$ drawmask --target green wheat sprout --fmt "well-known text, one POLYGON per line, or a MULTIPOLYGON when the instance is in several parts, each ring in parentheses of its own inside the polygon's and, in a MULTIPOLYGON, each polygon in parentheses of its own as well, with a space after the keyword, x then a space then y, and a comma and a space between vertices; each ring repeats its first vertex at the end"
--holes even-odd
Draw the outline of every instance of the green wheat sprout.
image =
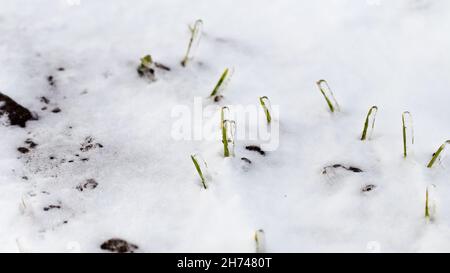
POLYGON ((436 205, 434 200, 432 199, 434 198, 429 198, 433 196, 433 191, 429 192, 430 186, 432 187, 430 188, 435 188, 436 186, 435 187, 434 183, 426 188, 426 192, 425 209, 425 219, 428 221, 433 221, 436 213, 436 205))
POLYGON ((369 110, 365 120, 364 126, 361 138, 362 142, 363 141, 370 138, 373 132, 376 118, 377 110, 378 112, 378 107, 376 106, 372 106, 369 110), (369 123, 370 125, 370 131, 369 135, 367 134, 369 129, 369 123))
POLYGON ((265 237, 264 230, 260 229, 256 231, 255 230, 254 237, 256 249, 256 253, 264 253, 265 251, 265 237))
POLYGON ((333 93, 328 84, 326 80, 322 79, 316 82, 316 83, 320 91, 323 95, 331 112, 333 113, 336 111, 340 111, 340 107, 335 98, 333 93))
POLYGON ((236 126, 235 121, 229 120, 225 120, 223 121, 222 132, 222 140, 224 147, 224 157, 229 157, 233 155, 234 155, 234 146, 235 130, 236 126))
POLYGON ((430 218, 429 200, 429 191, 427 186, 426 193, 425 209, 425 218, 428 219, 430 218))
POLYGON ((402 113, 402 125, 403 145, 403 152, 404 158, 406 158, 408 154, 408 142, 407 140, 409 135, 410 135, 412 146, 414 143, 414 137, 413 122, 411 113, 408 111, 406 111, 402 113), (409 130, 409 134, 408 133, 408 128, 409 130))
POLYGON ((264 111, 266 117, 267 123, 271 123, 272 118, 271 115, 270 111, 271 105, 268 97, 266 96, 264 96, 259 98, 260 104, 264 111))
POLYGON ((220 129, 223 129, 223 124, 226 119, 227 121, 227 117, 231 116, 230 115, 230 112, 229 107, 225 106, 221 108, 220 121, 220 129))
POLYGON ((188 46, 185 56, 182 61, 181 64, 184 68, 186 66, 189 60, 193 59, 195 51, 197 48, 200 41, 203 25, 203 21, 199 19, 197 20, 196 20, 193 26, 189 26, 189 29, 191 33, 191 35, 188 46))
POLYGON ((210 97, 214 97, 221 94, 228 84, 234 71, 233 69, 226 68, 222 74, 221 75, 213 90, 210 95, 210 97))
POLYGON ((430 168, 434 165, 435 162, 438 158, 444 149, 445 149, 446 145, 450 143, 450 140, 448 140, 444 142, 433 155, 432 158, 428 164, 427 167, 430 168))
POLYGON ((199 155, 195 154, 194 154, 190 156, 196 169, 198 173, 202 183, 204 189, 207 189, 207 183, 206 178, 202 169, 200 165, 201 163, 203 164, 205 169, 207 168, 207 164, 206 163, 199 155))

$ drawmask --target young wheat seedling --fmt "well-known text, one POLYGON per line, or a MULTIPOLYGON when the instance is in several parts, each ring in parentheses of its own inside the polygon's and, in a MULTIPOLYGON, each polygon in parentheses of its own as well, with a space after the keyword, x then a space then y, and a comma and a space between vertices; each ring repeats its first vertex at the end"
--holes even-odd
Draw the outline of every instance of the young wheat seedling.
POLYGON ((236 126, 235 121, 228 120, 224 120, 223 122, 222 131, 222 140, 224 147, 224 157, 227 157, 234 156, 235 132, 235 130, 236 126))
POLYGON ((146 55, 140 59, 141 62, 137 69, 138 74, 142 77, 146 77, 151 80, 155 80, 155 75, 154 64, 151 55, 146 55))
POLYGON ((254 237, 256 248, 256 253, 264 253, 265 251, 265 237, 264 230, 260 229, 255 232, 254 237))
MULTIPOLYGON (((436 210, 436 206, 434 201, 432 197, 433 197, 433 192, 432 190, 430 194, 430 189, 428 186, 426 189, 425 212, 425 217, 427 221, 433 220, 435 216, 436 210), (430 197, 431 194, 431 199, 430 197)), ((433 189, 435 186, 435 185, 431 185, 433 189)))
POLYGON ((148 68, 153 64, 153 61, 151 55, 147 55, 142 58, 141 59, 141 65, 148 68))
POLYGON ((226 87, 231 78, 232 75, 234 71, 233 69, 226 68, 222 74, 210 95, 210 97, 213 97, 221 95, 221 94, 226 87))
POLYGON ((202 164, 203 166, 205 171, 206 171, 207 165, 205 161, 198 155, 196 154, 194 154, 190 156, 198 173, 200 177, 204 188, 207 189, 207 183, 204 171, 203 171, 201 166, 199 165, 202 164))
POLYGON ((182 61, 181 64, 184 68, 186 66, 189 60, 193 59, 196 50, 200 41, 203 24, 202 20, 198 19, 194 24, 193 26, 189 26, 190 31, 191 35, 188 46, 185 56, 182 61))
POLYGON ((449 144, 450 142, 450 140, 448 140, 444 142, 433 155, 432 159, 430 161, 427 166, 429 168, 431 168, 442 152, 445 148, 446 144, 449 144))
POLYGON ((377 110, 378 112, 378 107, 376 106, 372 106, 369 110, 365 120, 364 126, 361 138, 362 142, 363 141, 370 138, 373 132, 376 118, 377 110), (369 123, 371 124, 370 128, 370 132, 368 136, 367 133, 369 127, 369 123))
POLYGON ((320 91, 323 95, 328 105, 331 112, 333 113, 336 111, 340 111, 340 107, 335 98, 333 93, 330 88, 326 80, 320 79, 322 80, 317 81, 316 83, 320 91))
POLYGON ((221 108, 221 113, 220 128, 222 131, 223 127, 224 121, 230 119, 230 111, 228 107, 226 106, 225 106, 221 108))
POLYGON ((407 133, 407 129, 409 129, 409 134, 411 139, 411 143, 413 146, 414 142, 414 137, 413 124, 412 115, 407 111, 406 111, 402 113, 402 124, 403 144, 403 152, 404 158, 406 158, 408 153, 407 148, 408 147, 407 142, 408 135, 407 133))
POLYGON ((425 217, 428 221, 430 217, 429 204, 429 193, 428 188, 427 186, 426 193, 425 209, 425 217))
POLYGON ((270 108, 271 110, 271 105, 269 100, 267 96, 264 96, 259 98, 260 103, 265 113, 266 117, 268 123, 271 123, 272 118, 271 117, 270 108))

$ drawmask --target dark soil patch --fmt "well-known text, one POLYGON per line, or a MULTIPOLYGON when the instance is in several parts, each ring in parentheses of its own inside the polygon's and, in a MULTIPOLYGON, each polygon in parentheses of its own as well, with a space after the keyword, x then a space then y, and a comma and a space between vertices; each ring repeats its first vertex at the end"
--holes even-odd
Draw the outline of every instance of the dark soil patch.
POLYGON ((216 96, 214 98, 214 102, 220 102, 224 97, 221 95, 216 96))
POLYGON ((53 113, 57 113, 61 112, 61 109, 58 107, 54 108, 51 112, 53 113))
POLYGON ((105 242, 101 244, 100 248, 104 250, 107 250, 112 252, 123 253, 132 253, 139 248, 138 247, 138 246, 134 244, 131 244, 124 240, 123 239, 113 238, 114 239, 110 239, 105 242))
POLYGON ((376 185, 370 184, 365 186, 360 190, 363 192, 368 192, 373 191, 376 187, 376 185))
POLYGON ((81 184, 76 187, 77 190, 82 191, 87 190, 91 190, 95 189, 98 185, 98 181, 97 183, 95 179, 87 179, 86 182, 81 184))
POLYGON ((20 153, 25 154, 29 153, 30 151, 28 148, 24 147, 20 147, 16 149, 20 152, 20 153))
POLYGON ((86 152, 93 149, 98 148, 103 148, 103 145, 99 143, 95 142, 95 140, 93 137, 89 136, 87 137, 86 137, 84 141, 81 145, 80 151, 85 152, 86 152))
POLYGON ((243 157, 242 156, 241 160, 249 164, 252 164, 251 160, 247 159, 249 158, 243 157))
POLYGON ((52 209, 61 209, 61 206, 59 205, 50 205, 48 206, 43 208, 44 211, 48 211, 52 209))
POLYGON ((36 143, 31 139, 28 139, 24 142, 30 146, 28 147, 32 149, 34 148, 39 145, 36 143))
POLYGON ((0 92, 0 116, 7 114, 11 125, 17 125, 21 127, 26 127, 26 122, 30 120, 35 120, 38 118, 33 117, 32 113, 26 108, 17 103, 9 97, 0 92))
POLYGON ((55 80, 53 76, 51 75, 47 77, 47 81, 50 86, 55 86, 55 80))
POLYGON ((254 151, 259 153, 260 155, 265 156, 265 151, 262 150, 259 146, 251 145, 250 146, 246 146, 245 148, 250 151, 254 151))
POLYGON ((360 173, 364 171, 359 168, 351 166, 346 167, 346 166, 339 164, 335 164, 333 165, 332 165, 324 167, 322 174, 327 174, 327 169, 332 168, 340 168, 356 173, 360 173))
POLYGON ((50 100, 44 96, 43 95, 40 99, 41 102, 47 104, 51 103, 50 102, 50 100))
POLYGON ((141 65, 137 68, 138 75, 141 77, 143 77, 147 78, 152 81, 156 80, 155 75, 155 70, 153 68, 149 68, 145 66, 141 65))

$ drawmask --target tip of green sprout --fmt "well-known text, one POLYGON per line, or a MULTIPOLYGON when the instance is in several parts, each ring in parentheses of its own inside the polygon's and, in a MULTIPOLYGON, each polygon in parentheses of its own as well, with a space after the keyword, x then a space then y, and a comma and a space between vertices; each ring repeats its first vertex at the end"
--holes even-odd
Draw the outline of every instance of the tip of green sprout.
POLYGON ((431 160, 430 161, 427 166, 427 168, 431 168, 434 164, 435 162, 438 158, 444 149, 445 149, 446 145, 450 143, 450 140, 448 140, 444 142, 433 155, 431 160))
POLYGON ((264 96, 259 98, 260 104, 263 109, 266 116, 267 123, 271 123, 272 118, 271 116, 270 109, 271 107, 269 98, 266 96, 264 96))

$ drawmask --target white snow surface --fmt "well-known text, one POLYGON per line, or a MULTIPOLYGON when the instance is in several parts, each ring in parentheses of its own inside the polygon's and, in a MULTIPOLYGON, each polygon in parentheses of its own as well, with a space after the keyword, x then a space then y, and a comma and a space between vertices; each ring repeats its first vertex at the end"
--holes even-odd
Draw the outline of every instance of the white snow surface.
POLYGON ((443 0, 323 0, 319 1, 139 0, 132 1, 80 0, 0 0, 0 91, 39 115, 39 120, 28 122, 25 128, 0 124, 0 252, 101 252, 100 245, 109 238, 121 238, 139 246, 138 252, 255 252, 254 231, 264 229, 267 252, 450 252, 450 160, 443 158, 430 169, 425 167, 435 151, 450 135, 450 38, 450 2, 443 0), (244 149, 252 141, 238 141, 234 158, 223 158, 221 141, 179 141, 172 137, 172 109, 179 104, 193 108, 194 97, 207 98, 225 67, 234 67, 235 71, 221 104, 258 105, 258 97, 265 95, 279 108, 280 146, 264 156, 244 149), (189 38, 187 25, 199 18, 204 21, 204 31, 194 60, 185 68, 180 66, 189 38), (157 72, 157 81, 151 83, 139 77, 136 70, 140 57, 147 54, 173 69, 169 72, 157 72), (415 135, 414 153, 403 159, 401 113, 407 110, 413 114, 415 135), (342 108, 340 113, 331 114, 314 82, 322 78, 327 80, 342 108), (196 151, 203 155, 211 172, 210 188, 204 190, 189 155, 196 151), (372 140, 363 142, 359 140, 366 114, 372 104, 379 108, 372 140), (340 172, 331 178, 322 174, 323 166, 341 164, 359 167, 364 173, 340 172), (434 221, 426 221, 424 215, 426 187, 435 184, 431 196, 437 206, 434 221), (104 145, 83 153, 79 148, 87 136, 104 145), (23 155, 17 151, 29 137, 39 145, 23 155), (76 190, 88 178, 98 182, 96 189, 76 190), (376 184, 375 190, 363 194, 360 189, 367 184, 376 184), (244 169, 240 157, 252 159, 252 164, 244 169), (48 106, 39 100, 43 95, 51 101, 48 106), (50 205, 59 205, 60 209, 43 210, 50 205), (46 78, 54 77, 55 86, 50 86, 46 78), (60 114, 50 112, 55 107, 61 108, 60 114))

